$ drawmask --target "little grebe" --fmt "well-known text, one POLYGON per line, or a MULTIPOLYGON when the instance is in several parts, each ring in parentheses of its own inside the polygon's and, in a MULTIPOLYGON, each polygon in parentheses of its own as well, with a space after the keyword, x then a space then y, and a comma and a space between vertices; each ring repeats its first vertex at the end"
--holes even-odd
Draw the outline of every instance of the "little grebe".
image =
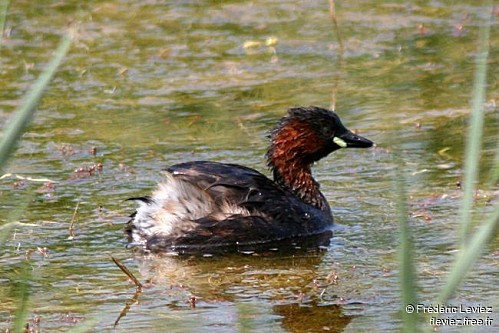
POLYGON ((270 133, 271 144, 266 155, 268 167, 273 171, 274 182, 254 169, 238 165, 204 161, 181 163, 166 169, 166 178, 150 196, 129 199, 140 202, 140 206, 129 221, 126 229, 131 245, 139 246, 148 251, 176 251, 188 248, 204 248, 224 246, 240 246, 266 243, 322 234, 330 231, 333 221, 331 210, 311 172, 311 165, 335 150, 342 148, 365 148, 373 146, 373 142, 355 134, 344 127, 336 113, 322 108, 312 106, 291 108, 270 133))

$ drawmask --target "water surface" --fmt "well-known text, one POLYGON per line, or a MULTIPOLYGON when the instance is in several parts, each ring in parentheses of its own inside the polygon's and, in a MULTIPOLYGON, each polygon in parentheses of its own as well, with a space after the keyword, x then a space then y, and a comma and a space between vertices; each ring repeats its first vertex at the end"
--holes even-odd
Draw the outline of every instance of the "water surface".
MULTIPOLYGON (((44 332, 64 332, 88 324, 91 331, 140 332, 162 331, 267 332, 399 332, 401 303, 398 288, 398 231, 393 190, 394 150, 400 150, 410 198, 410 224, 415 244, 421 302, 431 304, 442 285, 457 248, 457 212, 461 195, 462 155, 468 117, 479 20, 489 14, 478 4, 457 4, 452 1, 385 3, 374 1, 340 2, 336 7, 343 46, 339 43, 325 2, 279 1, 109 1, 15 1, 9 7, 6 36, 0 52, 0 122, 3 126, 50 57, 67 25, 79 25, 79 37, 45 96, 34 120, 5 172, 14 174, 0 180, 1 223, 16 220, 22 223, 8 239, 0 254, 0 330, 10 327, 25 269, 29 284, 29 319, 44 332), (161 177, 158 170, 182 161, 208 160, 238 163, 265 172, 266 133, 289 107, 304 105, 330 107, 333 103, 347 127, 377 142, 377 148, 336 152, 315 166, 314 173, 334 212, 337 226, 328 251, 205 257, 143 257, 128 250, 122 229, 134 207, 126 198, 147 194, 161 177), (134 286, 110 259, 111 255, 121 260, 146 287, 136 301, 134 286), (69 227, 77 207, 75 238, 69 239, 69 227), (125 308, 128 312, 113 326, 125 308)), ((497 236, 453 299, 454 304, 494 306, 494 326, 499 325, 497 294, 498 242, 497 236)), ((481 170, 485 176, 490 169, 498 134, 497 108, 498 36, 492 28, 486 112, 486 125, 481 170)), ((497 203, 497 187, 487 190, 483 176, 477 198, 485 214, 497 203)))

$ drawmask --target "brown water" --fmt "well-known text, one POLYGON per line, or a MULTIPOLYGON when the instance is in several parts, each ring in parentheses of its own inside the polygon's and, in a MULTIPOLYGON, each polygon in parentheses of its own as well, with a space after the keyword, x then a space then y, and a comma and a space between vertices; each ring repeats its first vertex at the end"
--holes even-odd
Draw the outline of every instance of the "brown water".
MULTIPOLYGON (((339 46, 326 1, 256 1, 71 1, 12 1, 8 14, 7 35, 0 50, 0 123, 2 127, 43 67, 68 23, 79 26, 79 37, 45 97, 6 172, 35 180, 6 177, 0 180, 0 222, 21 221, 0 252, 0 331, 8 328, 14 315, 23 274, 29 281, 29 320, 38 319, 41 332, 64 332, 88 326, 90 331, 253 332, 383 332, 400 330, 401 304, 398 288, 398 227, 395 217, 393 186, 394 149, 400 149, 410 197, 411 228, 415 244, 421 302, 431 304, 443 283, 457 248, 457 211, 459 206, 462 157, 470 100, 479 18, 489 14, 477 4, 458 4, 452 1, 381 3, 373 1, 339 2, 337 12, 344 49, 339 46), (314 172, 332 206, 337 224, 330 247, 323 253, 297 253, 293 255, 199 257, 189 258, 136 256, 127 248, 122 229, 134 207, 125 198, 147 194, 159 178, 159 170, 177 162, 203 159, 239 163, 265 172, 266 131, 293 105, 330 106, 333 100, 346 126, 377 142, 377 149, 336 152, 316 165, 314 172), (111 255, 121 260, 147 288, 134 300, 134 286, 110 259, 111 255), (67 239, 75 208, 78 212, 74 239, 67 239), (127 313, 113 330, 113 325, 126 307, 127 313)), ((498 279, 498 241, 497 237, 454 297, 453 304, 493 306, 494 327, 499 326, 498 279)), ((487 175, 497 141, 498 57, 499 36, 494 22, 490 44, 485 139, 480 171, 487 175)), ((486 214, 497 202, 497 185, 495 191, 479 191, 479 200, 486 214)), ((489 332, 490 326, 477 330, 489 332)))

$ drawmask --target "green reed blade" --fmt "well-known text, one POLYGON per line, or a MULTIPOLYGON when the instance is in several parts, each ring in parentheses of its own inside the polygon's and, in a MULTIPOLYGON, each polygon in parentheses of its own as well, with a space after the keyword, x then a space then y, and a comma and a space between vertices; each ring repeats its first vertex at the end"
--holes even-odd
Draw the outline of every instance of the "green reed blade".
MULTIPOLYGON (((36 109, 44 91, 48 85, 69 49, 73 34, 68 32, 63 38, 47 66, 27 93, 21 106, 16 110, 3 132, 0 142, 0 170, 4 167, 17 142, 23 133, 25 128, 29 123, 36 109)), ((19 275, 19 281, 16 285, 16 290, 18 303, 16 307, 14 323, 15 332, 23 332, 27 321, 27 316, 29 309, 29 282, 32 276, 32 269, 28 262, 25 261, 19 275)), ((14 223, 6 225, 0 232, 0 240, 2 245, 11 228, 16 225, 14 223)), ((5 5, 4 1, 1 5, 5 5)))
POLYGON ((458 254, 455 262, 448 277, 445 285, 438 298, 437 304, 445 304, 463 279, 466 274, 477 260, 489 242, 496 233, 499 222, 499 206, 491 213, 485 223, 478 229, 470 240, 468 245, 465 250, 461 250, 458 254))
POLYGON ((479 49, 476 58, 476 67, 474 81, 472 103, 472 108, 470 118, 470 122, 465 150, 464 174, 463 189, 463 196, 460 211, 461 235, 460 239, 461 243, 461 248, 467 247, 467 241, 471 228, 472 213, 474 196, 478 179, 478 172, 483 132, 484 114, 485 88, 486 81, 487 61, 489 50, 490 23, 490 16, 489 19, 481 25, 479 36, 479 49))
POLYGON ((4 245, 8 236, 10 235, 12 230, 17 226, 20 225, 18 222, 10 222, 0 226, 0 247, 4 245))
POLYGON ((0 50, 3 43, 3 37, 5 26, 6 19, 9 3, 11 1, 7 0, 2 0, 4 1, 0 1, 0 50))
MULTIPOLYGON (((497 208, 486 218, 484 223, 476 230, 474 234, 470 237, 471 223, 474 195, 478 176, 478 170, 480 151, 483 132, 484 107, 488 50, 491 20, 490 15, 488 20, 480 26, 479 41, 479 51, 476 58, 476 67, 473 91, 472 108, 465 152, 464 192, 461 204, 460 218, 461 226, 461 245, 455 261, 448 276, 445 284, 439 296, 439 300, 438 304, 442 304, 449 299, 462 281, 467 273, 478 259, 490 240, 495 234, 499 218, 499 208, 497 208)), ((489 0, 488 12, 492 14, 492 7, 489 0)))
POLYGON ((47 87, 70 47, 73 36, 73 33, 67 33, 61 41, 52 58, 45 69, 38 78, 26 95, 22 104, 16 111, 5 128, 0 143, 0 170, 2 170, 8 158, 14 149, 25 128, 29 123, 36 109, 44 91, 47 87))
POLYGON ((14 322, 15 332, 25 332, 24 328, 27 322, 27 317, 29 309, 29 282, 32 276, 32 269, 29 263, 26 261, 22 262, 22 266, 20 270, 19 279, 18 283, 15 284, 17 297, 16 296, 17 301, 14 322))
POLYGON ((490 173, 487 182, 486 186, 489 190, 490 189, 499 181, 499 144, 496 144, 495 156, 490 173))
POLYGON ((399 224, 399 228, 400 232, 399 237, 400 246, 399 250, 400 274, 400 280, 402 296, 402 314, 404 326, 404 332, 416 332, 418 319, 417 313, 409 313, 405 310, 407 305, 411 304, 413 305, 417 304, 416 285, 416 277, 413 256, 413 242, 410 233, 408 218, 407 198, 406 189, 406 182, 401 170, 401 159, 397 157, 396 180, 395 184, 396 204, 397 217, 399 224))
POLYGON ((18 221, 23 213, 25 212, 29 204, 33 200, 34 192, 32 192, 28 195, 26 195, 19 199, 15 207, 11 209, 7 212, 6 216, 2 216, 8 223, 0 225, 0 248, 4 245, 7 239, 11 234, 11 231, 17 227, 21 226, 26 225, 19 222, 18 221))

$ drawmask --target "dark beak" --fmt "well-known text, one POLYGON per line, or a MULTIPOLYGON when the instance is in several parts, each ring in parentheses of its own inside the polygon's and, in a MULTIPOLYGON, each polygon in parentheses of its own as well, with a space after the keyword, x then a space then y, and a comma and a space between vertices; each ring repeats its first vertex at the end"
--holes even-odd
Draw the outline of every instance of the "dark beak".
POLYGON ((347 130, 347 131, 341 134, 334 137, 333 140, 337 145, 343 148, 368 148, 373 146, 373 142, 361 136, 355 134, 347 130))

